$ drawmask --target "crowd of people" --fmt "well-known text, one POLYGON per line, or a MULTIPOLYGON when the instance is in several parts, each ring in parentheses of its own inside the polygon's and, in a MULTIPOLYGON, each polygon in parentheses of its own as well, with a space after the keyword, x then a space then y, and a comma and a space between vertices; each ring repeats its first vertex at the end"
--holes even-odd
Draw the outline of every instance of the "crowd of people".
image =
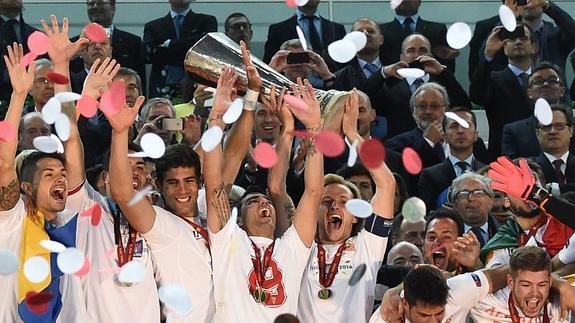
POLYGON ((252 26, 246 13, 233 13, 226 18, 223 33, 239 46, 243 62, 241 70, 223 62, 215 88, 185 71, 184 61, 189 48, 218 28, 216 17, 193 12, 189 0, 170 0, 169 14, 144 24, 142 38, 115 27, 116 0, 86 0, 89 23, 76 38, 69 34, 69 19, 50 15, 39 31, 24 22, 22 0, 0 1, 0 103, 0 260, 0 322, 461 322, 575 322, 575 286, 575 178, 572 101, 575 97, 575 86, 565 79, 566 60, 575 61, 575 20, 556 3, 545 0, 501 0, 516 18, 516 31, 506 31, 498 15, 478 22, 470 42, 468 91, 454 75, 459 50, 448 46, 445 24, 424 20, 419 11, 421 0, 404 0, 396 6, 394 20, 381 24, 362 16, 350 28, 367 36, 365 46, 346 64, 330 55, 329 45, 346 37, 345 27, 318 14, 319 0, 306 1, 287 20, 270 25, 262 61, 293 83, 289 88, 267 84, 251 50, 252 26), (342 100, 326 109, 318 98, 317 89, 345 92, 342 100), (488 142, 479 136, 475 107, 485 109, 489 128, 488 142), (420 77, 406 77, 407 67, 423 71, 420 77))

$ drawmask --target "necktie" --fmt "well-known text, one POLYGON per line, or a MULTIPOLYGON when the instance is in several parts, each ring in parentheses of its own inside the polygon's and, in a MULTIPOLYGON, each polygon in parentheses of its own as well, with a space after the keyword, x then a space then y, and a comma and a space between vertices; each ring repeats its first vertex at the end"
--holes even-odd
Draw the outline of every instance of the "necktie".
POLYGON ((320 36, 315 26, 314 21, 316 17, 317 16, 303 16, 305 17, 302 17, 308 21, 309 31, 309 37, 310 37, 309 41, 312 47, 313 51, 317 52, 321 52, 322 50, 322 44, 320 36))
POLYGON ((405 33, 409 35, 409 34, 413 33, 412 25, 414 22, 412 18, 411 17, 407 17, 404 21, 403 24, 403 28, 405 32, 405 33))
POLYGON ((473 227, 468 231, 472 231, 476 236, 479 242, 481 247, 483 247, 484 246, 486 242, 484 237, 483 235, 483 231, 481 228, 473 227))
POLYGON ((528 82, 529 76, 530 75, 524 72, 523 72, 517 77, 519 77, 519 81, 522 88, 526 91, 527 89, 528 82))
POLYGON ((557 181, 560 184, 564 184, 566 183, 566 179, 565 176, 561 170, 561 167, 563 164, 564 163, 562 159, 556 159, 553 163, 555 173, 557 181))
POLYGON ((9 19, 5 24, 5 26, 7 34, 6 44, 12 45, 13 42, 21 43, 18 38, 18 36, 15 29, 15 25, 18 23, 16 19, 9 19))
POLYGON ((177 38, 180 38, 181 31, 183 23, 183 21, 185 16, 180 14, 177 14, 174 18, 174 22, 176 34, 177 38))
POLYGON ((419 78, 412 83, 411 87, 412 93, 416 91, 419 87, 425 83, 425 81, 423 79, 419 78))
POLYGON ((377 65, 373 63, 366 63, 368 64, 364 65, 364 71, 365 69, 368 73, 367 74, 367 78, 371 77, 378 69, 377 65))
POLYGON ((460 168, 461 172, 460 174, 466 173, 464 172, 469 168, 469 164, 467 162, 459 161, 454 165, 460 168))

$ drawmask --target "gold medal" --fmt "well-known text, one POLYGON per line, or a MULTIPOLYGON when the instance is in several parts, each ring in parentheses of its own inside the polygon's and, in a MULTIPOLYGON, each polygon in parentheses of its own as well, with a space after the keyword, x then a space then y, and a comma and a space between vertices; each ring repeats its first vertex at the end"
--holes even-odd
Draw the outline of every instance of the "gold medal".
POLYGON ((257 303, 264 303, 266 299, 266 295, 264 291, 260 288, 257 288, 253 293, 253 295, 252 295, 254 299, 257 303))
POLYGON ((327 288, 322 288, 318 293, 318 297, 323 300, 326 300, 330 298, 332 294, 331 290, 327 288))

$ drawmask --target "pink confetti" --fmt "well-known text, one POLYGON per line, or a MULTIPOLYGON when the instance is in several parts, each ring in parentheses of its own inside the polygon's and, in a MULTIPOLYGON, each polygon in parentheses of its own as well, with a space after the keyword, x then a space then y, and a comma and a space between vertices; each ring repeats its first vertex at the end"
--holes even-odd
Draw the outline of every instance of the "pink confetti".
POLYGON ((331 131, 322 131, 316 138, 316 144, 319 151, 323 153, 327 157, 336 157, 340 155, 344 152, 345 148, 345 143, 342 137, 338 133, 331 131))
POLYGON ((420 173, 422 169, 422 162, 418 154, 415 150, 410 147, 407 147, 403 150, 402 155, 402 159, 404 166, 408 173, 413 174, 411 175, 416 175, 420 173))
POLYGON ((57 84, 62 84, 64 85, 69 83, 69 79, 64 75, 54 72, 49 72, 46 77, 47 77, 47 79, 57 84))
POLYGON ((93 42, 100 43, 104 42, 107 40, 108 36, 105 29, 100 25, 96 23, 89 23, 91 24, 87 24, 84 28, 84 31, 88 39, 93 42))
POLYGON ((120 79, 113 82, 110 86, 108 90, 102 96, 100 102, 100 109, 107 115, 113 115, 117 113, 124 107, 126 94, 124 80, 120 79))
POLYGON ((306 103, 303 100, 296 97, 292 95, 285 95, 284 98, 285 102, 295 109, 302 111, 304 111, 308 109, 308 107, 306 103))
POLYGON ((278 156, 275 150, 271 144, 262 141, 256 145, 253 151, 254 157, 257 164, 264 168, 271 168, 276 164, 278 160, 278 156))
POLYGON ((359 148, 359 156, 362 162, 366 168, 370 169, 374 169, 379 167, 384 162, 385 158, 385 149, 382 143, 377 139, 371 139, 363 142, 359 148))
POLYGON ((50 47, 50 40, 47 35, 39 31, 34 31, 28 38, 27 43, 29 48, 31 52, 37 55, 43 55, 47 53, 50 47))
POLYGON ((84 264, 81 269, 77 272, 74 274, 78 277, 81 278, 87 275, 91 267, 89 259, 86 257, 84 261, 84 264))
POLYGON ((6 121, 0 121, 0 141, 8 142, 13 140, 17 135, 17 131, 15 126, 14 126, 10 123, 6 121))
POLYGON ((22 67, 26 67, 32 62, 36 60, 37 56, 37 55, 32 52, 29 52, 23 56, 20 62, 20 66, 22 67))
POLYGON ((77 102, 77 108, 78 110, 84 117, 89 118, 93 117, 97 112, 98 106, 98 101, 87 95, 82 95, 82 96, 77 102))
POLYGON ((285 0, 286 5, 290 8, 295 8, 297 5, 296 1, 294 0, 285 0))
POLYGON ((80 214, 81 217, 91 217, 91 222, 93 226, 97 226, 99 224, 101 217, 101 211, 102 213, 101 206, 98 204, 100 203, 96 203, 89 208, 85 210, 81 213, 80 214))

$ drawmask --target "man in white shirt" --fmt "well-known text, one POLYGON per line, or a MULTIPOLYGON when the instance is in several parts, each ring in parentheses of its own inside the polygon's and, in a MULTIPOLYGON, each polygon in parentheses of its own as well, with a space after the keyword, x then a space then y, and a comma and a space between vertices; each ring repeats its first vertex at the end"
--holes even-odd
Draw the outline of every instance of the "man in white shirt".
MULTIPOLYGON (((372 213, 365 221, 365 227, 362 219, 355 217, 346 207, 346 203, 353 199, 361 199, 361 194, 355 185, 339 176, 330 174, 325 176, 322 199, 317 220, 318 238, 312 246, 311 255, 302 281, 298 309, 298 316, 302 322, 348 322, 360 320, 367 320, 373 308, 377 273, 382 263, 387 243, 387 238, 393 217, 395 189, 395 178, 382 160, 381 165, 369 171, 377 189, 371 201, 372 213), (364 274, 360 281, 350 282, 352 275, 362 264, 366 266, 364 274)), ((363 139, 357 132, 357 120, 359 112, 358 94, 354 91, 348 98, 342 124, 343 131, 350 142, 358 141, 361 146, 363 139)))
MULTIPOLYGON (((293 217, 293 223, 281 237, 275 237, 276 210, 267 195, 249 188, 238 204, 237 208, 231 213, 221 171, 224 166, 220 144, 212 150, 204 153, 204 178, 206 186, 207 218, 212 248, 214 275, 214 292, 216 304, 216 322, 271 322, 279 315, 285 313, 296 314, 298 295, 302 277, 316 229, 316 216, 321 197, 321 182, 323 175, 323 158, 312 139, 307 149, 305 180, 305 190, 293 217), (237 223, 237 216, 241 219, 241 228, 237 223)), ((319 105, 309 82, 298 79, 298 84, 294 89, 294 95, 302 100, 309 107, 304 110, 289 108, 284 105, 276 106, 284 121, 284 127, 294 129, 292 113, 305 125, 308 132, 315 134, 319 132, 321 119, 319 105)), ((231 102, 232 88, 237 76, 233 70, 225 67, 218 82, 218 87, 209 120, 210 130, 216 127, 225 128, 222 117, 231 102)), ((277 167, 288 168, 290 146, 280 141, 292 142, 288 131, 276 145, 280 161, 271 170, 277 167)))

